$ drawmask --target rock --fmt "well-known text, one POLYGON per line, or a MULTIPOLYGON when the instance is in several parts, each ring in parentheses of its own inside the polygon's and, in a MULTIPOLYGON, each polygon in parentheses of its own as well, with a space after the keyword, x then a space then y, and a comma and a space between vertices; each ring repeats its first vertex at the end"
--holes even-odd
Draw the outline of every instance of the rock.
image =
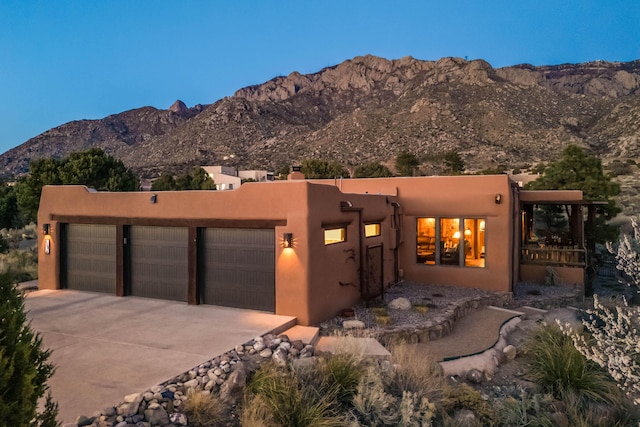
POLYGON ((135 401, 138 401, 141 397, 140 393, 133 393, 135 394, 131 394, 124 396, 124 402, 129 403, 131 403, 135 401))
POLYGON ((186 415, 182 413, 171 413, 169 417, 170 422, 176 425, 184 426, 188 426, 188 421, 186 415))
POLYGON ((272 351, 270 348, 266 348, 260 352, 259 355, 263 358, 268 358, 272 356, 272 351))
POLYGON ((404 310, 410 310, 412 307, 412 305, 408 298, 400 297, 391 301, 388 305, 389 309, 404 310))
POLYGON ((480 425, 480 423, 477 418, 473 411, 465 409, 461 409, 456 412, 454 416, 452 425, 459 427, 476 427, 480 425))
POLYGON ((342 324, 343 328, 346 329, 363 329, 365 326, 364 322, 357 320, 345 320, 342 324))
POLYGON ((296 340, 292 342, 291 341, 291 346, 295 349, 299 351, 303 349, 304 348, 304 344, 302 340, 296 340))
POLYGON ((166 410, 159 404, 155 403, 150 404, 144 412, 145 418, 151 426, 163 426, 169 423, 169 417, 166 410))
POLYGON ((265 347, 265 343, 262 341, 261 341, 253 344, 253 349, 257 352, 258 352, 262 351, 265 347))
POLYGON ((142 396, 140 396, 139 400, 134 401, 129 403, 125 402, 121 403, 117 408, 117 414, 125 417, 129 417, 134 415, 138 412, 140 405, 142 401, 142 396))
POLYGON ((234 402, 246 385, 246 381, 247 375, 245 363, 239 363, 231 373, 225 383, 221 385, 219 394, 221 399, 228 402, 234 402))
POLYGON ((95 419, 94 417, 87 417, 83 415, 82 415, 77 418, 75 423, 76 423, 78 427, 88 426, 88 425, 92 424, 95 419))
POLYGON ((481 383, 484 379, 484 373, 477 369, 473 369, 469 371, 468 371, 466 375, 466 379, 471 382, 477 384, 481 383))
POLYGON ((508 360, 513 360, 515 359, 517 354, 517 350, 515 346, 511 345, 507 345, 503 350, 504 357, 508 360))
POLYGON ((285 348, 282 347, 278 347, 273 353, 272 358, 277 365, 281 366, 285 366, 287 362, 288 358, 288 353, 285 348))
POLYGON ((197 379, 193 379, 184 383, 183 385, 185 389, 194 388, 198 387, 199 386, 199 382, 197 379))

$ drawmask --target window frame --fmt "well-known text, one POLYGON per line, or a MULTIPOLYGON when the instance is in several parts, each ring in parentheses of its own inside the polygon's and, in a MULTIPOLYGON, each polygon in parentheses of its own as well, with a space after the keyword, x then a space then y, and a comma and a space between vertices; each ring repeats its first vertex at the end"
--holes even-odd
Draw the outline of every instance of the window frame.
POLYGON ((458 220, 458 230, 453 231, 460 236, 464 236, 465 228, 465 223, 469 220, 475 221, 477 229, 475 231, 476 235, 482 232, 482 240, 474 243, 486 249, 486 229, 487 217, 481 216, 466 216, 443 215, 439 216, 416 216, 416 228, 415 249, 416 263, 420 265, 431 266, 467 268, 475 269, 482 268, 487 268, 486 252, 480 252, 479 256, 483 261, 482 265, 468 265, 465 251, 467 251, 466 244, 457 245, 458 263, 442 263, 442 257, 443 246, 442 225, 442 220, 458 220), (422 252, 424 252, 424 248, 419 247, 425 244, 419 241, 422 239, 428 239, 431 235, 419 235, 420 220, 433 220, 433 230, 434 234, 433 251, 431 255, 434 259, 431 263, 422 252), (481 224, 484 224, 484 228, 480 228, 481 224))
POLYGON ((347 229, 346 225, 337 225, 333 226, 329 226, 323 227, 324 246, 328 246, 336 244, 343 243, 347 241, 347 229), (342 230, 341 235, 341 240, 334 240, 327 242, 327 232, 334 231, 338 230, 342 230))
POLYGON ((377 237, 381 235, 382 225, 381 227, 381 222, 369 222, 364 224, 364 232, 365 238, 368 238, 377 237), (369 226, 375 226, 376 228, 374 234, 367 234, 367 227, 371 227, 369 226))

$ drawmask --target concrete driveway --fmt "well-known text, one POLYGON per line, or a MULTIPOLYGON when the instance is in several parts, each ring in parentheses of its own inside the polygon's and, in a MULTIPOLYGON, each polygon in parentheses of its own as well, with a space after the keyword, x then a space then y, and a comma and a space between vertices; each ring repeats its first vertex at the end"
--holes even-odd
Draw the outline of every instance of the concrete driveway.
POLYGON ((66 290, 42 290, 29 293, 25 302, 32 328, 41 333, 44 345, 53 351, 50 360, 56 365, 56 371, 49 383, 54 397, 60 405, 60 421, 72 424, 80 414, 89 416, 97 411, 120 402, 125 395, 143 391, 258 336, 275 330, 280 331, 295 323, 295 318, 256 311, 206 305, 192 306, 178 302, 131 297, 117 297, 103 294, 66 290))

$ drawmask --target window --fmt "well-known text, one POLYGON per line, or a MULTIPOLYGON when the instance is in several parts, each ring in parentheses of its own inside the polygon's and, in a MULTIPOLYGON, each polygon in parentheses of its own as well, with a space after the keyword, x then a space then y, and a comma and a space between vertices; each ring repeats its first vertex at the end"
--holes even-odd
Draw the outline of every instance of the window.
POLYGON ((371 237, 380 236, 381 232, 381 224, 379 223, 368 223, 370 224, 365 224, 365 237, 371 237))
POLYGON ((429 217, 417 219, 416 263, 434 265, 446 265, 470 267, 485 267, 485 220, 481 218, 458 218, 446 217, 440 218, 429 217))
POLYGON ((335 228, 328 228, 324 229, 324 239, 325 245, 328 245, 343 242, 346 240, 346 227, 337 227, 335 228))

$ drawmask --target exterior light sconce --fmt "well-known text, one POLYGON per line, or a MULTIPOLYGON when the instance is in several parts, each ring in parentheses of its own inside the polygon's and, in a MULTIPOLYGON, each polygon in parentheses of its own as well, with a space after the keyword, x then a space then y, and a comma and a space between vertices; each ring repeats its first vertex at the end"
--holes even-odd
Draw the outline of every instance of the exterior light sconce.
POLYGON ((51 252, 51 238, 50 234, 51 230, 51 227, 49 223, 45 223, 42 227, 42 231, 44 236, 44 251, 45 255, 49 255, 51 252))
POLYGON ((155 204, 157 200, 157 196, 156 194, 152 194, 150 198, 150 203, 155 204))
POLYGON ((284 248, 293 248, 293 234, 291 233, 283 233, 283 241, 282 243, 284 248))
POLYGON ((500 204, 502 200, 502 194, 496 194, 495 197, 494 202, 495 200, 495 204, 500 204))
POLYGON ((50 225, 49 223, 45 223, 44 225, 43 223, 42 229, 43 235, 50 235, 50 225))

